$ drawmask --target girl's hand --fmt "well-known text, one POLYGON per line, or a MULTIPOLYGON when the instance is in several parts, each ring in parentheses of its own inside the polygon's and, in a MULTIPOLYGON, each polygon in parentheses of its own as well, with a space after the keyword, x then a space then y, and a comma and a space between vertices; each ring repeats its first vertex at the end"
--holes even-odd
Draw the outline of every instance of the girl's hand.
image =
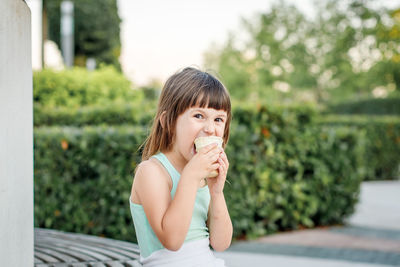
POLYGON ((208 145, 203 148, 197 153, 193 157, 186 165, 181 173, 188 173, 192 177, 196 178, 200 184, 200 181, 209 175, 212 171, 216 170, 220 167, 220 163, 217 161, 220 156, 221 150, 217 145, 218 144, 213 143, 213 144, 208 145))
POLYGON ((222 151, 219 158, 218 159, 219 166, 218 171, 219 173, 217 177, 211 178, 207 178, 207 182, 211 196, 216 195, 214 194, 219 194, 223 193, 223 190, 226 179, 226 177, 228 170, 229 166, 229 162, 226 155, 224 151, 222 151))

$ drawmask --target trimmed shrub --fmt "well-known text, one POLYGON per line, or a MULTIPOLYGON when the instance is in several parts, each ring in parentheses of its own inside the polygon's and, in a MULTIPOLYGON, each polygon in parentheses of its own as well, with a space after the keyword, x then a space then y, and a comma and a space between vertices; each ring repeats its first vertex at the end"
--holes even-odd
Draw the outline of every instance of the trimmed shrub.
POLYGON ((331 113, 332 114, 354 114, 363 115, 361 114, 368 115, 400 115, 400 97, 392 97, 388 98, 379 98, 367 99, 336 104, 332 104, 327 107, 325 113, 327 114, 331 113))
MULTIPOLYGON (((111 125, 131 124, 138 125, 149 126, 156 112, 156 107, 157 103, 154 101, 147 101, 143 102, 133 101, 132 102, 123 104, 110 104, 98 106, 87 106, 76 108, 70 108, 64 107, 52 108, 44 107, 40 105, 34 105, 34 126, 73 126, 96 125, 104 124, 111 125)), ((300 126, 310 124, 317 113, 316 109, 311 106, 303 105, 297 106, 293 105, 291 106, 278 106, 274 107, 277 113, 284 117, 288 114, 295 114, 297 121, 300 126)), ((247 113, 251 114, 255 111, 248 110, 255 107, 251 105, 243 103, 233 108, 233 117, 237 122, 246 124, 252 122, 247 119, 247 113)), ((261 109, 261 105, 257 108, 261 109)))
POLYGON ((76 67, 62 71, 57 71, 49 69, 45 69, 39 72, 35 72, 33 76, 33 93, 34 103, 48 108, 61 107, 76 108, 89 105, 105 105, 111 102, 118 103, 126 103, 133 100, 139 101, 144 98, 141 91, 131 89, 131 82, 113 67, 109 66, 104 66, 99 69, 90 72, 83 68, 76 67))
POLYGON ((365 180, 383 180, 400 179, 400 116, 368 116, 346 115, 327 115, 315 119, 316 123, 323 125, 329 125, 333 127, 339 127, 341 126, 350 127, 357 130, 361 129, 366 132, 367 140, 365 147, 364 161, 366 162, 365 170, 366 168, 365 180))
MULTIPOLYGON (((234 236, 250 238, 280 230, 340 223, 353 211, 358 195, 360 182, 363 175, 362 151, 364 138, 362 131, 343 128, 317 128, 305 123, 297 114, 283 109, 272 110, 261 107, 257 108, 242 108, 235 111, 230 140, 226 150, 231 166, 228 175, 228 182, 225 187, 225 195, 234 226, 234 236)), ((66 127, 35 127, 35 226, 91 234, 132 241, 136 241, 128 202, 134 169, 140 161, 140 154, 137 150, 146 137, 148 128, 125 126, 112 127, 108 126, 89 126, 84 128, 66 127)))
POLYGON ((241 110, 239 122, 243 119, 242 124, 234 124, 232 130, 231 141, 226 150, 231 161, 230 174, 228 178, 232 183, 226 185, 226 196, 234 225, 235 236, 255 237, 280 230, 285 230, 342 223, 345 218, 351 214, 358 199, 359 185, 365 173, 362 155, 365 141, 365 133, 348 128, 318 127, 302 124, 295 113, 286 112, 281 113, 261 108, 258 112, 254 112, 250 109, 241 110))
POLYGON ((60 230, 112 237, 118 239, 124 239, 135 241, 130 215, 128 199, 134 170, 140 159, 139 155, 136 151, 146 134, 142 128, 126 127, 86 127, 82 128, 62 127, 36 128, 34 140, 35 146, 35 184, 35 226, 39 227, 60 229, 60 230))
POLYGON ((139 103, 135 100, 133 103, 117 104, 111 104, 99 106, 86 106, 79 108, 69 108, 65 107, 53 108, 48 108, 38 105, 34 105, 34 126, 74 126, 97 125, 105 124, 108 125, 120 125, 124 124, 137 125, 148 125, 152 120, 155 114, 155 109, 153 104, 149 103, 139 103))

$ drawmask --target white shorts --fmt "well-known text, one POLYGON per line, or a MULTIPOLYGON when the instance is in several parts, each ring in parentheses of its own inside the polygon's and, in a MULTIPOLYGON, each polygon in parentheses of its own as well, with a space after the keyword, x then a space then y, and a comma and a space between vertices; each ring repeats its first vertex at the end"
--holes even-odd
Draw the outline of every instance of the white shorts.
POLYGON ((209 239, 205 238, 200 240, 185 242, 179 250, 175 251, 171 251, 165 248, 154 252, 149 256, 145 258, 141 258, 140 261, 144 267, 226 267, 224 260, 216 258, 211 250, 209 246, 209 239))

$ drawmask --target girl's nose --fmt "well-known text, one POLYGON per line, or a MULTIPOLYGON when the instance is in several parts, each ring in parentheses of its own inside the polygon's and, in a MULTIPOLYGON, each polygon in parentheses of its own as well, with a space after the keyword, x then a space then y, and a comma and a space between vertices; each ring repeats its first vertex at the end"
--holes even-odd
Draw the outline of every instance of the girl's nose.
POLYGON ((214 124, 212 122, 208 122, 204 127, 204 132, 205 132, 209 134, 214 134, 215 128, 214 124))

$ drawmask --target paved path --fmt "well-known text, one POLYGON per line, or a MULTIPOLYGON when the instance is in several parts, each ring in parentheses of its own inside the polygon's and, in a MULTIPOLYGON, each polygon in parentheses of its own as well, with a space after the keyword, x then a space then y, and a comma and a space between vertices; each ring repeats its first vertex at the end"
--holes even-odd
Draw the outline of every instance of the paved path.
POLYGON ((228 267, 239 267, 247 266, 256 267, 267 266, 326 267, 357 267, 400 266, 400 181, 386 181, 382 182, 363 182, 361 189, 360 202, 356 207, 356 213, 350 217, 346 226, 340 227, 319 228, 315 229, 295 231, 270 235, 251 242, 236 242, 225 252, 215 254, 224 259, 228 267))
POLYGON ((362 184, 361 190, 360 201, 356 208, 356 213, 350 218, 349 222, 351 225, 366 226, 375 228, 392 229, 400 230, 400 181, 382 181, 380 182, 367 182, 362 184))

